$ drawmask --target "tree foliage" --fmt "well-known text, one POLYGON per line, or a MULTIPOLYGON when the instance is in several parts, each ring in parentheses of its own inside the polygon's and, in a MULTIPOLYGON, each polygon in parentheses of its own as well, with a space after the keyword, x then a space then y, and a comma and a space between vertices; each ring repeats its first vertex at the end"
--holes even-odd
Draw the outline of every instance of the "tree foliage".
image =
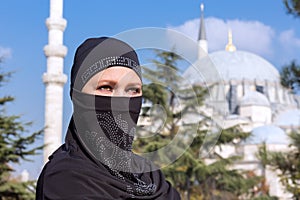
POLYGON ((280 181, 285 187, 287 191, 293 195, 293 199, 298 200, 300 199, 300 135, 299 131, 293 131, 287 135, 291 138, 291 142, 289 150, 285 152, 271 151, 267 151, 265 145, 262 145, 260 148, 259 155, 264 164, 269 166, 273 168, 273 170, 279 172, 280 181))
POLYGON ((284 3, 287 10, 287 13, 292 15, 296 17, 300 17, 300 0, 283 0, 284 3))
MULTIPOLYGON (((175 52, 156 51, 157 59, 152 61, 157 68, 143 68, 144 77, 151 82, 143 87, 143 94, 145 102, 150 102, 149 106, 143 108, 142 117, 151 117, 152 125, 159 121, 163 122, 161 127, 150 137, 142 137, 135 139, 134 148, 137 153, 142 152, 155 152, 152 157, 155 157, 156 164, 161 166, 166 177, 178 190, 185 199, 230 199, 249 198, 253 199, 259 196, 257 192, 252 188, 261 184, 263 178, 256 176, 253 172, 237 170, 232 167, 235 162, 241 159, 239 156, 223 157, 214 149, 209 149, 212 145, 220 148, 224 145, 236 145, 235 141, 241 141, 248 137, 250 133, 244 133, 237 127, 233 127, 222 131, 222 133, 208 133, 208 129, 202 127, 207 127, 214 123, 212 119, 204 114, 200 108, 203 104, 208 90, 198 85, 186 87, 183 80, 179 74, 178 63, 182 60, 175 52), (162 148, 175 141, 175 137, 179 137, 174 148, 169 151, 158 151, 162 148), (184 149, 182 154, 170 165, 164 166, 163 163, 168 163, 172 157, 184 149), (157 105, 164 110, 154 111, 149 115, 150 110, 157 105), (181 120, 188 116, 191 118, 197 117, 192 122, 181 120), (201 153, 207 149, 207 154, 201 158, 201 153), (186 149, 186 141, 191 141, 188 145, 186 149)), ((148 132, 142 126, 139 131, 148 132)), ((266 199, 271 199, 266 192, 266 199)))
MULTIPOLYGON (((23 160, 29 161, 28 157, 32 155, 36 155, 42 148, 42 146, 32 147, 32 146, 42 133, 42 130, 34 133, 28 133, 27 128, 32 124, 31 122, 25 123, 21 121, 21 116, 15 115, 11 115, 6 112, 6 105, 9 103, 14 101, 13 97, 9 95, 0 97, 0 199, 3 200, 16 200, 14 199, 23 200, 34 199, 34 181, 21 182, 18 178, 15 178, 11 175, 14 171, 11 164, 19 164, 23 160)), ((7 82, 11 75, 11 73, 6 73, 0 72, 0 87, 3 87, 5 82, 7 82)))
POLYGON ((285 87, 289 89, 295 93, 298 91, 299 91, 300 83, 300 65, 297 65, 296 61, 293 60, 289 65, 284 65, 280 73, 281 77, 280 76, 281 82, 281 84, 285 87))

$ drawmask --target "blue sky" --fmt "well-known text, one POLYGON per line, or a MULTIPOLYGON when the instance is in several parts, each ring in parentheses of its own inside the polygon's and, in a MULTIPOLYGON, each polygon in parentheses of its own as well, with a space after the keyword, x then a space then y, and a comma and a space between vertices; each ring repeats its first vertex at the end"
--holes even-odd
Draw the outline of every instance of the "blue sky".
MULTIPOLYGON (((281 0, 254 0, 250 1, 232 0, 221 1, 217 0, 154 0, 149 1, 133 0, 128 1, 116 0, 105 1, 95 0, 65 0, 64 5, 64 17, 68 22, 64 35, 64 43, 68 49, 68 53, 65 59, 64 73, 69 76, 70 68, 76 47, 88 37, 101 36, 111 36, 130 29, 148 27, 171 28, 181 32, 195 40, 196 40, 199 27, 200 4, 205 3, 206 28, 209 47, 209 51, 223 50, 227 42, 227 32, 230 27, 233 33, 233 41, 238 50, 244 50, 253 52, 265 58, 279 69, 293 59, 300 61, 300 19, 286 14, 284 6, 281 0)), ((43 52, 43 47, 47 44, 48 36, 45 20, 49 15, 49 1, 33 0, 22 1, 18 0, 2 0, 0 5, 0 55, 4 55, 6 58, 0 70, 7 71, 16 71, 9 83, 1 88, 0 95, 11 94, 17 99, 7 106, 7 112, 15 114, 21 114, 24 121, 33 121, 34 125, 29 129, 33 131, 42 129, 44 121, 44 86, 42 82, 42 75, 46 70, 46 59, 43 52)), ((71 113, 71 103, 68 95, 69 89, 69 81, 64 88, 64 133, 66 129, 71 113)), ((34 163, 23 163, 18 169, 27 168, 34 179, 37 175, 42 165, 42 156, 37 156, 34 163)))

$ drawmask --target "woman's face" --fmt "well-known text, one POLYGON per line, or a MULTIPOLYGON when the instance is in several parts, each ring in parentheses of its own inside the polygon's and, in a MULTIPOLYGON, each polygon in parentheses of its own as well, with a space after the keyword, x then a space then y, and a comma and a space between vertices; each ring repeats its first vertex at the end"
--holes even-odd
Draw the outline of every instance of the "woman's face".
POLYGON ((91 78, 85 85, 81 91, 88 94, 96 95, 109 96, 122 96, 133 97, 142 95, 142 83, 139 77, 132 69, 125 67, 121 67, 115 66, 117 67, 111 67, 104 70, 98 73, 91 78))

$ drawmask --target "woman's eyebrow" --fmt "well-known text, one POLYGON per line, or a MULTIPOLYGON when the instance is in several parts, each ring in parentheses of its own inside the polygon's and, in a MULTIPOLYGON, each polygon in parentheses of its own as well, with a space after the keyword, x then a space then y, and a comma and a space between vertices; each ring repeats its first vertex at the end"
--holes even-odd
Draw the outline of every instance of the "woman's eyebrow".
POLYGON ((127 87, 142 87, 142 84, 137 82, 138 83, 129 83, 128 82, 127 87))
POLYGON ((102 83, 111 84, 117 84, 117 81, 109 79, 105 80, 107 79, 102 79, 97 82, 98 84, 102 83))

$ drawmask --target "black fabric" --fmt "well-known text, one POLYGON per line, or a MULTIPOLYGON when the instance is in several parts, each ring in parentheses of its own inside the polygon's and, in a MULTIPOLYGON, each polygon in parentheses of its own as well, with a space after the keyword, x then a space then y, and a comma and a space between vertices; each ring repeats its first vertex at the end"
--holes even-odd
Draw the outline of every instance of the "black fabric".
POLYGON ((112 38, 101 37, 88 39, 77 49, 71 73, 71 94, 74 110, 73 115, 70 121, 64 144, 55 152, 49 157, 49 161, 44 167, 38 179, 36 193, 36 200, 108 200, 135 199, 180 200, 180 195, 165 179, 161 171, 148 160, 135 154, 131 151, 133 138, 136 130, 136 125, 141 107, 141 97, 108 97, 91 95, 80 92, 84 85, 92 76, 108 67, 119 66, 129 67, 133 70, 141 77, 141 73, 138 59, 136 53, 130 46, 123 42, 112 38))
MULTIPOLYGON (((74 90, 72 99, 74 111, 75 122, 77 127, 75 128, 79 129, 80 139, 90 140, 94 144, 89 145, 88 149, 95 148, 99 142, 96 138, 102 137, 116 147, 123 149, 121 150, 131 151, 133 139, 136 131, 136 127, 142 102, 142 96, 134 97, 117 97, 94 95, 84 93, 74 90)), ((94 151, 99 152, 96 148, 94 151)))
POLYGON ((137 54, 136 53, 133 48, 124 42, 119 40, 115 38, 107 37, 100 37, 98 38, 90 38, 84 41, 76 50, 71 71, 70 88, 71 88, 70 93, 72 97, 72 89, 74 88, 80 91, 88 80, 94 75, 99 72, 109 67, 118 66, 122 66, 130 68, 134 70, 138 75, 141 80, 141 69, 137 54))
MULTIPOLYGON (((135 155, 131 152, 134 136, 136 132, 136 126, 142 102, 142 97, 117 97, 93 95, 87 94, 74 90, 73 97, 73 102, 74 112, 73 117, 77 132, 77 136, 86 151, 95 159, 105 165, 111 170, 112 174, 120 178, 124 179, 123 175, 118 172, 140 172, 140 169, 135 167, 140 160, 135 160, 135 155)), ((126 174, 127 178, 132 175, 126 174)))
POLYGON ((92 159, 80 143, 76 135, 76 130, 71 120, 67 134, 65 144, 60 147, 54 154, 49 157, 49 161, 45 166, 38 180, 36 196, 36 200, 108 200, 135 199, 180 200, 180 197, 178 193, 165 179, 160 170, 151 171, 143 173, 137 173, 134 175, 135 179, 124 181, 115 176, 113 176, 106 166, 92 159), (155 191, 151 194, 142 195, 134 194, 128 190, 139 185, 143 186, 141 181, 148 184, 144 187, 151 185, 156 185, 155 191))

